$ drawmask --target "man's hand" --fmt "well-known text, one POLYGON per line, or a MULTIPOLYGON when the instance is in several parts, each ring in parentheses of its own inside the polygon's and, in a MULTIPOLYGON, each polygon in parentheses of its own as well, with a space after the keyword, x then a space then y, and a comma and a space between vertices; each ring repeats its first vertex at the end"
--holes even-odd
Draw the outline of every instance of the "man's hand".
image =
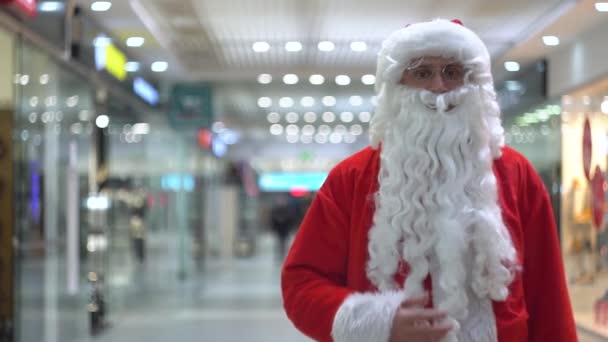
POLYGON ((432 309, 423 308, 428 301, 428 294, 421 297, 411 298, 403 302, 398 309, 393 320, 389 342, 439 342, 453 327, 451 323, 443 321, 447 317, 447 313, 432 309))

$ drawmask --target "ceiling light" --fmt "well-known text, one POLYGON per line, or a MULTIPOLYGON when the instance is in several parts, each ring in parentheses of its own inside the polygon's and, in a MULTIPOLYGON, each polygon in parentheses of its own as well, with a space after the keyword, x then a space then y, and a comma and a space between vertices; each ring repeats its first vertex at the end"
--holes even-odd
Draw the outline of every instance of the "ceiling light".
POLYGON ((356 42, 352 42, 350 45, 352 51, 358 52, 362 52, 366 50, 367 50, 367 46, 365 42, 357 41, 356 42))
POLYGON ((283 82, 288 85, 297 84, 299 80, 298 76, 294 74, 285 74, 283 78, 283 82))
POLYGON ((293 124, 299 121, 299 115, 295 112, 290 112, 286 114, 285 118, 287 122, 293 124))
POLYGON ((340 115, 340 119, 342 122, 349 123, 353 121, 354 117, 353 113, 351 112, 342 112, 340 115))
POLYGON ((142 37, 129 37, 126 41, 126 45, 130 47, 140 47, 144 45, 145 39, 142 37))
POLYGON ((376 77, 375 76, 371 74, 367 74, 362 76, 361 81, 362 83, 367 85, 371 85, 375 84, 376 77))
POLYGON ((38 6, 38 10, 41 12, 58 12, 63 10, 64 8, 64 4, 60 2, 56 1, 43 1, 45 2, 41 2, 38 6))
POLYGON ((49 80, 49 75, 47 74, 42 74, 39 79, 40 84, 44 85, 48 84, 49 80))
POLYGON ((281 135, 283 132, 283 126, 279 124, 274 124, 270 126, 270 133, 273 135, 281 135))
POLYGON ((338 133, 332 133, 329 138, 329 141, 334 144, 337 144, 341 143, 343 138, 342 134, 338 133))
POLYGON ((601 110, 604 114, 608 114, 608 100, 607 102, 606 100, 601 103, 601 110))
POLYGON ((302 129, 302 133, 305 135, 314 135, 315 131, 315 127, 311 125, 304 125, 302 129))
POLYGON ((324 122, 330 123, 334 121, 335 121, 335 114, 332 112, 325 112, 322 114, 322 118, 324 122))
POLYGON ((287 134, 286 138, 289 143, 297 143, 299 140, 299 136, 296 134, 287 134))
POLYGON ((135 123, 132 128, 132 132, 135 134, 141 135, 145 134, 149 134, 150 130, 150 125, 147 123, 135 123))
POLYGON ((334 50, 335 46, 335 45, 333 42, 329 41, 322 41, 318 43, 318 49, 321 51, 328 52, 334 50))
POLYGON ((267 119, 269 123, 277 123, 280 121, 280 117, 279 113, 275 112, 272 112, 267 115, 267 119))
POLYGON ((306 121, 308 123, 312 123, 316 121, 317 120, 317 116, 315 112, 306 112, 304 115, 304 121, 306 121))
POLYGON ((163 72, 167 70, 168 68, 168 63, 163 61, 159 61, 152 63, 151 68, 151 70, 154 72, 163 72))
POLYGON ((314 85, 319 85, 323 84, 325 80, 323 76, 318 74, 313 74, 315 75, 311 75, 309 79, 309 82, 314 85))
POLYGON ((283 108, 289 108, 293 106, 294 105, 294 101, 292 98, 288 97, 281 97, 279 101, 279 106, 283 108))
POLYGON ((139 62, 130 61, 125 64, 125 70, 128 72, 136 72, 139 70, 140 66, 139 62))
POLYGON ((366 123, 370 121, 371 117, 371 113, 369 112, 362 112, 360 113, 359 114, 359 120, 362 122, 366 123))
POLYGON ((313 139, 312 135, 302 135, 300 138, 301 142, 305 144, 309 144, 312 143, 313 139))
POLYGON ((285 130, 288 135, 297 135, 299 132, 299 128, 297 125, 291 124, 287 126, 285 130))
POLYGON ((91 9, 92 11, 101 12, 107 11, 111 8, 112 4, 111 2, 107 1, 97 1, 91 4, 91 9))
POLYGON ((269 50, 270 49, 270 45, 266 42, 255 42, 252 47, 252 49, 256 52, 265 52, 269 50))
POLYGON ((271 106, 272 104, 272 100, 268 97, 260 97, 257 103, 259 107, 263 108, 267 108, 271 106))
POLYGON ((353 135, 357 136, 362 134, 363 133, 363 129, 361 125, 357 124, 356 124, 350 127, 350 133, 353 135))
POLYGON ((272 76, 269 74, 260 74, 257 79, 258 83, 263 84, 268 84, 272 82, 272 76))
POLYGON ((302 98, 300 102, 302 106, 306 107, 310 107, 314 106, 315 102, 315 100, 314 98, 309 96, 306 96, 302 98))
POLYGON ((315 142, 321 144, 325 144, 327 141, 327 136, 322 134, 319 134, 315 135, 315 142))
POLYGON ((336 84, 341 85, 349 85, 350 83, 350 77, 346 75, 337 75, 335 79, 336 84))
POLYGON ((336 98, 332 96, 326 96, 322 98, 322 102, 324 105, 329 107, 332 106, 336 105, 336 98))
POLYGON ((363 104, 363 98, 360 96, 351 96, 349 99, 349 103, 353 106, 359 106, 363 104))
POLYGON ((346 127, 343 125, 338 125, 334 128, 334 132, 341 134, 345 134, 347 131, 346 127))
POLYGON ((516 72, 520 70, 520 66, 518 62, 512 61, 505 61, 504 64, 505 69, 510 72, 516 72))
POLYGON ((554 46, 559 45, 560 42, 558 37, 554 36, 543 36, 542 39, 543 39, 543 43, 548 46, 554 46))
POLYGON ((110 44, 111 42, 111 38, 108 37, 103 35, 99 35, 101 36, 96 37, 93 42, 94 46, 99 47, 104 47, 110 44))
POLYGON ((302 45, 300 42, 294 41, 290 41, 292 42, 287 42, 285 45, 285 49, 288 51, 292 52, 296 52, 302 50, 302 45))
POLYGON ((355 142, 356 141, 356 137, 353 135, 348 133, 344 135, 344 142, 351 144, 355 142))
POLYGON ((595 3, 595 7, 598 12, 608 12, 608 2, 597 2, 599 3, 595 3))
POLYGON ((99 115, 96 119, 96 123, 97 127, 102 128, 102 129, 108 127, 110 120, 108 116, 106 115, 99 115))
POLYGON ((318 129, 318 133, 322 135, 329 135, 331 132, 331 128, 327 125, 320 125, 318 129))

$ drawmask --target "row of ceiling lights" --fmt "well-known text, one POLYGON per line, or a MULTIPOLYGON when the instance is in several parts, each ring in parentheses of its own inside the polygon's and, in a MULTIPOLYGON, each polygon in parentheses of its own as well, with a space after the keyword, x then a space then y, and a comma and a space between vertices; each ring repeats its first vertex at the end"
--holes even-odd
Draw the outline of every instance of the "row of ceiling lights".
POLYGON ((300 142, 305 144, 309 144, 314 142, 320 144, 330 143, 335 144, 346 143, 351 144, 356 142, 357 136, 349 133, 343 134, 337 133, 335 132, 328 135, 324 134, 309 135, 303 134, 287 134, 285 137, 288 143, 296 144, 300 142))
POLYGON ((305 125, 301 128, 294 124, 292 124, 285 126, 278 124, 274 124, 269 127, 270 134, 275 135, 281 135, 284 133, 287 135, 295 135, 299 134, 312 136, 316 134, 325 135, 330 135, 333 133, 342 134, 340 135, 350 134, 356 136, 363 134, 364 130, 361 124, 357 124, 353 125, 348 128, 343 125, 336 125, 333 129, 327 125, 322 125, 317 128, 312 125, 305 125))
MULTIPOLYGON (((318 74, 314 74, 309 76, 308 80, 310 84, 315 85, 319 85, 324 84, 326 79, 323 75, 318 74)), ((290 85, 297 84, 300 80, 298 76, 294 74, 285 74, 282 78, 284 84, 290 85)), ((335 83, 343 86, 351 84, 351 77, 347 75, 337 75, 334 79, 335 83)), ((263 84, 268 84, 272 83, 273 79, 272 75, 268 74, 260 74, 257 78, 258 83, 263 84)), ((361 82, 366 85, 373 85, 376 79, 374 75, 370 74, 366 74, 361 77, 361 82)))
MULTIPOLYGON (((252 50, 259 53, 268 52, 271 48, 270 42, 262 41, 257 41, 252 44, 252 50)), ((302 50, 303 46, 301 42, 297 41, 289 41, 284 44, 284 49, 289 52, 298 52, 302 50)), ((350 43, 350 49, 355 52, 362 52, 366 51, 368 47, 366 43, 362 41, 354 41, 350 43)), ((317 44, 318 50, 324 52, 329 52, 335 50, 335 44, 330 41, 322 41, 317 44)))
MULTIPOLYGON (((314 112, 307 112, 302 115, 302 120, 307 123, 315 123, 320 118, 323 122, 330 123, 334 122, 338 118, 345 123, 351 123, 355 118, 355 114, 347 111, 343 112, 338 115, 330 111, 328 111, 318 115, 314 112)), ((300 121, 300 115, 294 112, 290 112, 284 115, 285 121, 292 124, 300 121)), ((276 112, 272 112, 267 115, 267 121, 272 124, 279 123, 282 119, 280 114, 276 112)), ((371 117, 371 112, 359 112, 358 117, 359 121, 366 123, 370 121, 371 117)))
MULTIPOLYGON (((281 97, 278 102, 278 105, 283 108, 290 108, 294 106, 295 102, 293 98, 289 97, 281 97)), ((270 108, 273 104, 273 100, 269 97, 260 97, 257 102, 258 106, 262 108, 270 108)), ((316 104, 317 100, 310 96, 306 96, 301 98, 300 103, 303 107, 312 107, 316 104)), ((323 96, 320 102, 325 106, 330 107, 337 105, 337 101, 335 97, 331 96, 323 96)), ((363 105, 364 101, 363 97, 356 95, 354 96, 350 96, 348 102, 349 100, 350 105, 357 107, 363 105)), ((377 105, 377 97, 373 95, 370 99, 370 103, 373 105, 377 105)))
MULTIPOLYGON (((557 46, 560 44, 560 40, 558 36, 552 35, 546 35, 542 37, 542 41, 545 46, 557 46)), ((513 72, 518 72, 520 69, 520 64, 515 61, 507 61, 503 63, 506 71, 513 72)), ((595 5, 595 9, 599 12, 608 12, 608 2, 596 2, 595 5)))
MULTIPOLYGON (((39 2, 37 7, 40 12, 56 12, 63 11, 65 7, 65 2, 59 1, 43 1, 39 2)), ((96 12, 103 12, 107 11, 112 7, 112 3, 108 1, 96 1, 91 4, 90 9, 96 12)))

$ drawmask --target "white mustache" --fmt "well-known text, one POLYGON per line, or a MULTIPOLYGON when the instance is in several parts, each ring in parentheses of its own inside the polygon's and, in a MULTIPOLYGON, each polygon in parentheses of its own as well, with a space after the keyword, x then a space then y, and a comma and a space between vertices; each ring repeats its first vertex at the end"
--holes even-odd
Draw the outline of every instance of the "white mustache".
POLYGON ((469 93, 470 89, 467 87, 459 87, 459 88, 449 92, 438 94, 425 89, 420 90, 419 94, 421 102, 427 107, 433 110, 436 110, 443 113, 450 110, 454 108, 462 103, 464 97, 469 93))

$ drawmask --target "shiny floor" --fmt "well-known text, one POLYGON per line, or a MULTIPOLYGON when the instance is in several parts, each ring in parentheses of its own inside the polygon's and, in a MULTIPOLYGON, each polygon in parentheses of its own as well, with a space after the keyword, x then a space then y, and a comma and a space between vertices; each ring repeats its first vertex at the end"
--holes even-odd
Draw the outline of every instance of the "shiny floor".
MULTIPOLYGON (((135 298, 122 300, 128 303, 119 316, 110 319, 110 327, 98 337, 92 338, 86 341, 104 342, 141 341, 153 342, 176 341, 247 341, 255 342, 286 341, 300 342, 311 341, 296 330, 283 313, 279 287, 280 265, 273 253, 273 240, 270 235, 261 239, 255 257, 240 259, 224 259, 208 260, 202 271, 164 288, 156 284, 163 279, 150 280, 153 284, 141 284, 135 298)), ((146 279, 145 275, 140 278, 146 279)))
MULTIPOLYGON (((184 280, 180 280, 175 270, 179 256, 171 252, 178 241, 173 234, 160 235, 156 241, 150 241, 149 254, 145 263, 141 266, 129 261, 133 256, 129 253, 115 253, 111 256, 113 265, 120 265, 113 270, 114 278, 110 280, 115 291, 109 294, 108 315, 108 328, 96 337, 85 337, 87 322, 80 305, 74 305, 74 312, 63 319, 70 321, 69 333, 59 333, 44 327, 44 333, 24 327, 31 334, 31 338, 25 337, 22 341, 69 342, 131 342, 135 341, 158 342, 174 341, 179 342, 197 341, 212 342, 230 342, 234 341, 263 342, 283 341, 298 342, 312 341, 296 331, 283 313, 279 288, 280 264, 274 254, 274 240, 272 236, 261 236, 254 257, 226 259, 218 258, 208 259, 199 271, 188 273, 184 280)), ((580 342, 599 342, 605 340, 580 331, 580 342)), ((33 305, 28 315, 34 315, 38 305, 33 305)))

